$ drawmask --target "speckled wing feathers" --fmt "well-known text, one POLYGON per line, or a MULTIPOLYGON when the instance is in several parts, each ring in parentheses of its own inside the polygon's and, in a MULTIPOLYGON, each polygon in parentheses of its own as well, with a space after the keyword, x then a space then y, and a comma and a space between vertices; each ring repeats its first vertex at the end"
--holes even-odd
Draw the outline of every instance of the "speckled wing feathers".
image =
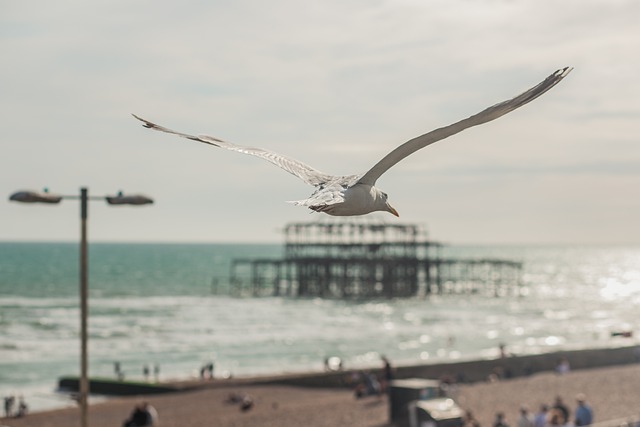
POLYGON ((133 114, 134 117, 142 122, 145 127, 163 132, 177 135, 192 140, 218 147, 258 157, 266 160, 299 178, 305 182, 313 186, 319 186, 332 181, 336 180, 337 177, 323 173, 300 161, 264 149, 240 146, 217 138, 205 135, 191 135, 178 132, 156 124, 137 116, 133 114))
POLYGON ((424 147, 460 132, 465 129, 491 121, 500 117, 530 102, 548 91, 563 79, 573 68, 566 67, 556 71, 539 84, 519 95, 509 100, 494 105, 472 116, 448 126, 443 127, 412 139, 396 148, 388 154, 369 170, 359 181, 364 184, 374 185, 378 178, 389 169, 401 160, 424 147))

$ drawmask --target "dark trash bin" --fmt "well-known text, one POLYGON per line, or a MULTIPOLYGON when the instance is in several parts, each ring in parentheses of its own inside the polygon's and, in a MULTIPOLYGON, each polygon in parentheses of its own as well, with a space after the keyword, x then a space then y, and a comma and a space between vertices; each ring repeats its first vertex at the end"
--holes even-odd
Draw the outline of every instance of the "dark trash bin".
POLYGON ((435 380, 416 378, 392 380, 389 385, 389 397, 390 419, 391 423, 394 423, 399 426, 404 426, 408 425, 409 413, 409 405, 415 401, 420 401, 437 398, 441 396, 440 382, 435 380))

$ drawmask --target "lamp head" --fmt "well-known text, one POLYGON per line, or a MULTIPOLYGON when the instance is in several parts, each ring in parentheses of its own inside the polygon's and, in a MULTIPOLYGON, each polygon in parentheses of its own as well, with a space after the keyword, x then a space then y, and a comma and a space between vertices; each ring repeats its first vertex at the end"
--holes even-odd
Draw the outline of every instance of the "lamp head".
POLYGON ((13 193, 9 198, 10 201, 14 201, 24 203, 38 203, 57 204, 62 200, 62 196, 57 195, 48 193, 48 191, 39 192, 33 191, 24 190, 13 193))
POLYGON ((138 194, 136 195, 124 195, 121 190, 116 196, 110 196, 104 197, 108 204, 113 205, 139 205, 152 204, 154 203, 153 199, 143 195, 138 194))

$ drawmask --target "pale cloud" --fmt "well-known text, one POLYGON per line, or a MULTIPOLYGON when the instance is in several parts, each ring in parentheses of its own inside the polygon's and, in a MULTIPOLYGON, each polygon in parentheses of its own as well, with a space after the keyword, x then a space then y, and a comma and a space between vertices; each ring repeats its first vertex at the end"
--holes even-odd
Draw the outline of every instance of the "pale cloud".
MULTIPOLYGON (((145 130, 128 114, 133 113, 186 132, 211 134, 240 144, 260 146, 299 158, 328 173, 364 172, 392 148, 414 136, 462 118, 523 91, 558 68, 569 65, 576 68, 560 85, 533 103, 493 123, 472 129, 412 155, 379 180, 404 220, 429 224, 433 237, 458 242, 640 242, 640 229, 634 225, 640 209, 634 196, 640 180, 640 147, 637 143, 640 109, 640 61, 638 57, 640 3, 633 1, 436 0, 432 1, 216 1, 109 1, 87 2, 65 0, 58 2, 4 2, 0 16, 0 44, 3 53, 0 140, 0 190, 7 195, 16 189, 45 187, 69 193, 86 184, 95 195, 123 189, 155 196, 155 207, 131 210, 92 206, 92 232, 98 240, 279 241, 278 229, 288 222, 318 218, 283 202, 306 197, 312 189, 266 162, 145 130)), ((1 208, 0 239, 73 239, 77 232, 76 206, 40 207, 5 203, 1 208)))

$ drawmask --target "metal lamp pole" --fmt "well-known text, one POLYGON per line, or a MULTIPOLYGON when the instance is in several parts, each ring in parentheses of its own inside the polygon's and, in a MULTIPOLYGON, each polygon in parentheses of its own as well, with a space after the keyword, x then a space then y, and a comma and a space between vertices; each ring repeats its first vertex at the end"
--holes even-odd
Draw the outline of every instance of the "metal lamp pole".
POLYGON ((57 204, 63 199, 80 199, 81 232, 80 247, 80 313, 81 369, 79 385, 79 403, 81 410, 81 427, 88 427, 88 398, 89 392, 88 365, 88 261, 87 234, 88 200, 104 200, 111 205, 137 205, 152 204, 153 200, 145 196, 139 195, 126 196, 121 192, 114 196, 103 196, 89 197, 87 188, 83 186, 80 190, 80 196, 71 195, 67 196, 50 194, 47 190, 43 192, 25 191, 19 191, 10 195, 10 200, 25 203, 40 203, 57 204))
POLYGON ((81 323, 80 333, 81 341, 81 371, 79 387, 81 414, 81 427, 88 427, 88 396, 89 392, 88 369, 88 259, 87 236, 88 200, 88 192, 87 188, 81 188, 81 231, 80 254, 80 301, 81 323))

